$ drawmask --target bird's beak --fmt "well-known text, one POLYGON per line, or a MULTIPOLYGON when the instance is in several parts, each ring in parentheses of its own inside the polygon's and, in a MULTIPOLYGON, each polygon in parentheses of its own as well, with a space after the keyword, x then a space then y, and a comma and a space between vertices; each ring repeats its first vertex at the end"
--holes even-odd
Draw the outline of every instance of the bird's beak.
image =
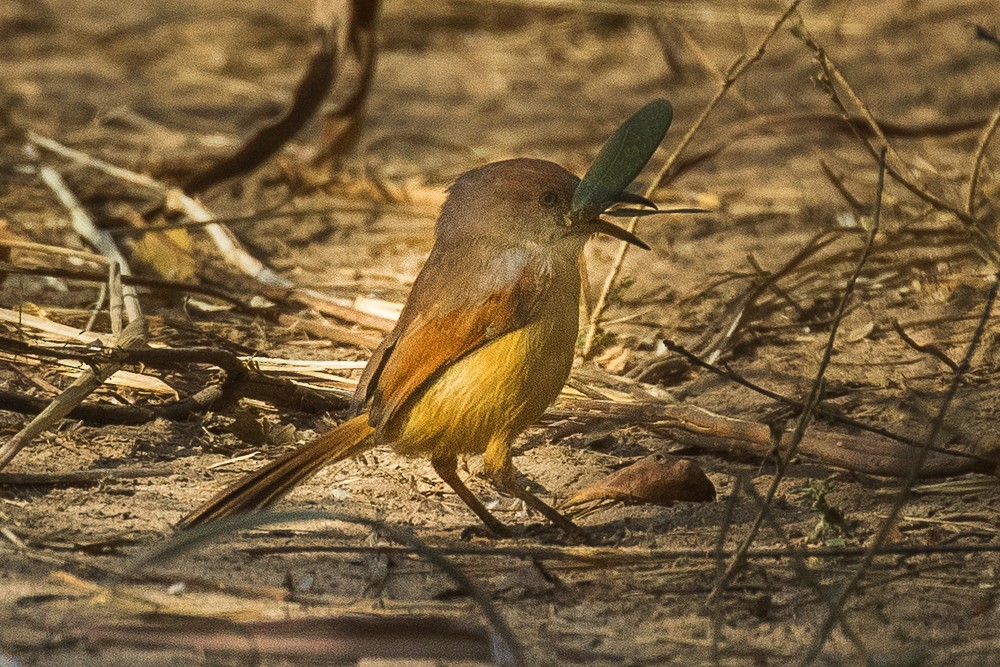
POLYGON ((626 242, 646 250, 650 250, 649 246, 635 235, 629 231, 610 222, 599 218, 598 218, 586 224, 588 232, 605 234, 626 242))
MULTIPOLYGON (((591 233, 600 233, 608 235, 646 250, 651 249, 648 245, 631 232, 599 217, 596 217, 586 225, 591 233)), ((612 206, 616 204, 629 204, 641 206, 656 210, 655 203, 640 195, 627 192, 623 192, 618 194, 608 206, 612 206)))
POLYGON ((613 203, 639 205, 656 210, 657 208, 656 204, 647 198, 638 194, 627 192, 623 192, 618 194, 613 203))

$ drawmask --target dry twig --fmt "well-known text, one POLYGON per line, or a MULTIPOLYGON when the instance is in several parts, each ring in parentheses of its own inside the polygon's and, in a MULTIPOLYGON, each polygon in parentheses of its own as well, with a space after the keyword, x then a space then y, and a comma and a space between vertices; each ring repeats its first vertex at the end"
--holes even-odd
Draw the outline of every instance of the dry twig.
MULTIPOLYGON (((646 196, 651 197, 657 189, 666 182, 668 173, 718 104, 730 89, 751 66, 762 58, 768 43, 798 7, 802 0, 792 0, 753 50, 741 55, 730 65, 716 93, 703 110, 701 114, 683 137, 646 190, 646 196)), ((609 295, 619 275, 627 253, 629 244, 622 242, 617 251, 589 320, 581 353, 584 358, 590 355, 601 317, 607 307, 609 295)), ((635 229, 639 219, 633 216, 625 226, 632 233, 635 229)))
POLYGON ((971 363, 987 327, 1000 287, 1000 273, 996 273, 979 322, 962 360, 953 375, 938 412, 933 420, 924 446, 913 459, 909 472, 890 511, 867 548, 857 569, 841 588, 833 606, 821 625, 814 642, 800 663, 802 667, 812 664, 822 650, 833 627, 843 615, 846 601, 853 593, 887 540, 911 494, 911 490, 931 449, 937 442, 959 386, 971 367, 971 363))
MULTIPOLYGON (((48 406, 0 448, 0 470, 7 466, 20 450, 36 437, 72 412, 90 394, 103 384, 106 379, 123 367, 123 363, 113 359, 103 363, 94 365, 90 370, 79 377, 64 391, 53 399, 48 406)), ((126 297, 118 272, 113 269, 109 289, 113 312, 123 310, 128 314, 129 323, 120 329, 115 341, 116 347, 127 350, 144 347, 146 342, 146 328, 140 307, 134 293, 126 297)))
POLYGON ((965 208, 966 213, 972 218, 976 218, 976 195, 978 188, 978 181, 985 154, 990 142, 1000 123, 1000 105, 999 105, 984 129, 972 157, 967 186, 967 194, 965 208))
MULTIPOLYGON (((879 175, 875 200, 875 209, 872 225, 864 248, 853 272, 847 282, 836 309, 825 349, 808 396, 803 402, 804 407, 788 444, 785 452, 777 458, 777 469, 765 495, 765 508, 761 509, 751 526, 748 534, 737 551, 725 573, 716 584, 710 595, 710 599, 722 593, 730 580, 744 563, 741 554, 749 550, 755 540, 765 516, 765 512, 772 502, 787 466, 798 450, 815 410, 822 396, 826 370, 831 360, 839 327, 859 276, 871 253, 880 224, 882 199, 884 184, 886 152, 882 150, 879 161, 879 175)), ((780 444, 780 433, 776 438, 780 444)))
MULTIPOLYGON (((867 134, 852 127, 863 144, 874 157, 883 149, 887 151, 889 159, 886 164, 886 172, 910 192, 936 209, 953 216, 965 225, 982 244, 974 247, 996 266, 1000 266, 1000 244, 968 210, 966 205, 958 206, 931 192, 926 185, 916 179, 909 166, 895 149, 868 106, 851 85, 845 76, 807 29, 800 16, 799 22, 793 30, 811 52, 822 72, 820 83, 845 120, 850 121, 851 113, 837 90, 837 84, 843 89, 847 97, 866 122, 870 133, 876 137, 879 143, 872 142, 867 134)), ((979 155, 984 151, 995 127, 992 118, 986 125, 980 143, 979 155)), ((978 166, 973 166, 973 176, 978 172, 978 166)))

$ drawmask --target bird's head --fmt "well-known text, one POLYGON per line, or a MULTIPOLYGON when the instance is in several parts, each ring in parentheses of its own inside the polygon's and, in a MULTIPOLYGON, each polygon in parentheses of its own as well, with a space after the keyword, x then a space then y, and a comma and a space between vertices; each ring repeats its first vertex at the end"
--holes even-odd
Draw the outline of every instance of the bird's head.
POLYGON ((654 202, 625 190, 643 169, 663 139, 672 119, 672 107, 664 100, 654 100, 632 115, 608 139, 582 180, 560 166, 548 161, 522 158, 491 163, 465 173, 451 187, 437 227, 438 242, 524 241, 581 248, 587 239, 594 234, 605 234, 645 249, 650 248, 631 232, 607 220, 604 215, 640 216, 660 213, 695 212, 699 209, 657 210, 654 202))
MULTIPOLYGON (((583 215, 573 210, 573 199, 581 182, 579 178, 557 164, 542 160, 522 158, 491 163, 464 173, 451 187, 437 226, 438 241, 479 242, 506 240, 553 244, 567 240, 578 240, 581 246, 593 234, 604 233, 648 250, 647 245, 633 234, 601 217, 604 210, 594 210, 583 215)), ((621 193, 603 208, 622 203, 639 203, 652 206, 651 202, 631 194, 621 193)))

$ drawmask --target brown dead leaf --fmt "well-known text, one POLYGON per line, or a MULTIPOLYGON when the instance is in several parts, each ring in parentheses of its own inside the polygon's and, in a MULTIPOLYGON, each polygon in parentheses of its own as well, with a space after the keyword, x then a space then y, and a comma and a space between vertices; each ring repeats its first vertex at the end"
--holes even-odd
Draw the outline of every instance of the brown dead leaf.
POLYGON ((707 502, 715 499, 716 489, 696 462, 662 453, 657 453, 648 456, 626 467, 610 474, 597 483, 582 490, 565 503, 564 508, 599 500, 610 500, 656 504, 668 506, 677 501, 707 502))
POLYGON ((627 366, 631 358, 632 354, 631 350, 621 345, 613 345, 602 352, 599 356, 595 358, 595 362, 601 366, 610 373, 617 374, 621 374, 627 366))
POLYGON ((229 428, 230 432, 245 443, 256 446, 267 444, 272 445, 292 445, 295 441, 295 425, 288 424, 284 425, 273 422, 263 417, 258 417, 247 411, 239 411, 229 428))

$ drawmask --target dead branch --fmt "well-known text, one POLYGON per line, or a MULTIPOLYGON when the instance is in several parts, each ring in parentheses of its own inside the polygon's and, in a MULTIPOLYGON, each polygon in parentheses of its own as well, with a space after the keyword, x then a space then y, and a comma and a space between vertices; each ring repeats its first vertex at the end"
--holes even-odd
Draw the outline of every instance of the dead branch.
POLYGON ((1000 273, 997 273, 986 300, 979 322, 962 360, 954 373, 939 410, 931 424, 930 431, 924 445, 910 463, 906 478, 890 511, 867 548, 860 564, 853 574, 840 589, 834 604, 818 630, 816 638, 800 664, 805 667, 813 663, 825 644, 834 625, 843 615, 845 605, 883 546, 908 500, 913 486, 930 455, 930 448, 936 445, 946 418, 961 382, 970 369, 972 360, 978 348, 991 316, 1000 286, 1000 273))
POLYGON ((859 213, 865 211, 865 205, 856 198, 850 191, 844 183, 843 176, 836 174, 824 158, 819 158, 819 164, 824 174, 828 180, 854 211, 859 213))
POLYGON ((95 169, 126 182, 153 190, 164 196, 170 206, 182 211, 192 219, 205 223, 205 230, 216 245, 225 260, 237 266, 244 272, 261 281, 290 286, 290 282, 276 274, 249 253, 229 230, 214 222, 214 217, 197 201, 178 189, 169 186, 151 177, 116 166, 77 150, 68 147, 56 141, 29 130, 27 135, 32 144, 78 163, 95 169))
MULTIPOLYGON (((788 465, 796 453, 804 437, 816 407, 822 399, 826 370, 831 360, 840 324, 859 277, 871 253, 880 224, 885 169, 886 153, 884 148, 880 155, 873 221, 864 248, 853 272, 848 280, 837 306, 825 348, 808 396, 803 402, 804 406, 790 440, 781 456, 777 457, 777 468, 766 493, 764 507, 758 513, 741 545, 724 574, 715 585, 709 597, 713 598, 723 592, 728 583, 743 564, 743 559, 739 554, 749 550, 757 536, 766 511, 770 507, 788 465)), ((775 445, 781 448, 781 432, 775 432, 775 445)))
MULTIPOLYGON (((652 197, 655 191, 666 182, 668 173, 718 104, 730 89, 752 65, 761 59, 769 42, 797 8, 803 0, 791 0, 783 12, 772 24, 755 49, 740 55, 729 67, 718 89, 698 118, 680 141, 652 181, 645 194, 648 197, 652 197)), ((615 255, 588 323, 581 354, 585 359, 590 355, 600 320, 608 304, 608 298, 622 268, 629 244, 621 242, 615 255)), ((640 218, 632 217, 625 226, 629 232, 634 232, 640 218)))
MULTIPOLYGON (((17 354, 46 358, 70 358, 85 362, 94 368, 110 365, 122 366, 136 364, 157 368, 168 368, 189 364, 212 365, 222 370, 226 376, 220 384, 207 386, 186 399, 149 406, 85 404, 74 406, 64 417, 99 424, 141 425, 159 418, 182 421, 210 410, 224 410, 241 398, 252 398, 283 408, 303 411, 316 414, 345 409, 349 403, 346 397, 319 393, 286 380, 271 377, 250 368, 236 355, 226 350, 211 348, 164 348, 112 349, 95 355, 89 350, 75 351, 71 348, 43 348, 12 339, 0 338, 0 348, 17 354)), ((49 402, 7 390, 0 390, 0 404, 6 410, 27 414, 38 414, 49 402)))
POLYGON ((180 648, 208 653, 224 650, 227 655, 242 656, 250 662, 257 662, 263 657, 310 662, 321 661, 327 664, 364 662, 373 657, 395 662, 450 662, 484 664, 504 664, 494 647, 495 638, 484 628, 464 620, 438 615, 348 613, 322 617, 315 616, 276 620, 238 621, 213 616, 173 614, 150 618, 140 622, 121 622, 86 625, 77 632, 89 642, 176 650, 180 648))
MULTIPOLYGON (((602 400, 574 399, 549 410, 545 419, 599 419, 604 422, 635 423, 684 445, 726 456, 759 461, 775 454, 786 456, 791 450, 787 441, 775 451, 771 429, 767 424, 718 414, 700 407, 676 405, 658 401, 646 401, 632 403, 602 400)), ((897 478, 905 475, 913 456, 913 446, 881 435, 860 436, 814 427, 796 450, 800 454, 826 465, 864 474, 897 478)), ((922 469, 921 474, 929 478, 951 476, 973 472, 990 473, 996 465, 996 461, 955 451, 936 448, 933 456, 922 469)))
POLYGON ((834 239, 825 232, 821 232, 808 241, 805 246, 785 263, 775 271, 766 276, 738 300, 736 313, 731 322, 716 339, 707 346, 708 363, 713 364, 719 359, 728 344, 749 318, 757 299, 814 254, 831 243, 834 239))
POLYGON ((377 43, 375 31, 375 23, 379 8, 379 0, 351 0, 349 7, 348 27, 348 40, 353 54, 358 62, 361 73, 351 93, 340 105, 323 116, 319 140, 311 159, 313 165, 329 170, 335 167, 341 158, 354 148, 360 135, 364 116, 364 106, 369 94, 373 80, 377 57, 377 43))
POLYGON ((328 94, 336 79, 337 67, 337 52, 334 25, 317 28, 317 45, 305 72, 296 88, 290 108, 278 120, 260 129, 233 154, 190 178, 184 185, 184 190, 191 194, 197 194, 228 179, 249 174, 271 158, 311 120, 328 94))
POLYGON ((170 470, 156 470, 143 467, 138 468, 122 468, 40 473, 0 473, 0 486, 83 486, 97 484, 108 481, 122 479, 136 479, 152 477, 170 476, 177 473, 170 470))
POLYGON ((967 195, 965 207, 966 212, 971 218, 976 218, 976 197, 980 172, 987 148, 1000 122, 1000 105, 999 105, 983 130, 972 157, 967 184, 967 195))
POLYGON ((932 356, 940 361, 953 371, 958 371, 958 364, 949 357, 941 348, 936 345, 930 344, 921 344, 915 341, 905 330, 895 317, 892 321, 892 325, 894 329, 904 343, 916 351, 928 355, 932 356))
MULTIPOLYGON (((74 381, 67 389, 53 399, 48 406, 0 448, 0 470, 7 466, 19 451, 39 435, 65 417, 90 394, 103 384, 105 380, 124 366, 116 360, 94 366, 74 381)), ((112 310, 125 310, 129 319, 128 324, 120 329, 115 341, 116 347, 127 350, 144 347, 146 343, 146 325, 134 291, 126 297, 118 272, 113 269, 109 288, 112 310)))
MULTIPOLYGON (((108 264, 108 259, 103 255, 75 249, 21 240, 0 236, 0 247, 20 250, 28 252, 72 258, 104 266, 108 264)), ((106 276, 102 276, 101 282, 105 281, 106 276)))

